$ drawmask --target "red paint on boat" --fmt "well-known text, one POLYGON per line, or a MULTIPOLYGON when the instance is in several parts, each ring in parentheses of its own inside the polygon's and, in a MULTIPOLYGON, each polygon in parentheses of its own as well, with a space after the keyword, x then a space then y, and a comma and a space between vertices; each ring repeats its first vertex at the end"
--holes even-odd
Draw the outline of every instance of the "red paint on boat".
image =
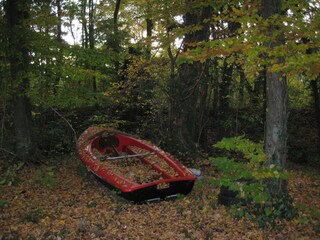
POLYGON ((116 131, 94 126, 89 128, 81 134, 78 140, 77 145, 81 160, 85 163, 89 170, 105 182, 118 189, 123 193, 136 193, 135 197, 139 199, 144 199, 144 196, 139 196, 139 194, 145 194, 151 197, 156 196, 165 197, 167 192, 169 195, 181 193, 186 194, 191 191, 196 177, 191 171, 171 155, 148 142, 127 134, 116 131), (104 155, 107 160, 104 161, 121 161, 120 157, 108 157, 108 148, 110 148, 107 143, 105 144, 102 140, 107 139, 106 137, 112 136, 112 140, 116 143, 112 146, 115 152, 125 152, 127 157, 137 156, 136 158, 140 159, 142 164, 146 164, 155 171, 162 176, 161 179, 144 183, 139 183, 132 181, 110 169, 102 160, 99 156, 95 155, 94 151, 98 151, 100 155, 104 155), (142 149, 147 154, 154 155, 158 160, 162 161, 161 166, 152 162, 145 154, 140 154, 135 151, 134 148, 142 149), (159 186, 166 186, 167 189, 163 189, 159 186), (168 166, 167 168, 163 168, 162 166, 168 166), (170 168, 171 172, 166 170, 170 168))

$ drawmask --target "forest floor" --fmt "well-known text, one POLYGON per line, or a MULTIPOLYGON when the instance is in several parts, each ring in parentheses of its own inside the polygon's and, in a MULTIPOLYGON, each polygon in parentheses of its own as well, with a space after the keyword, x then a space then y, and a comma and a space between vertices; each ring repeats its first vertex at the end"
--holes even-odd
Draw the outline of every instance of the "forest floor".
POLYGON ((87 173, 83 165, 77 157, 73 156, 63 160, 55 159, 61 163, 48 166, 26 166, 19 172, 19 180, 10 186, 6 185, 0 186, 0 239, 103 239, 227 239, 302 239, 320 239, 320 175, 317 169, 309 168, 305 166, 291 165, 289 171, 289 190, 295 206, 298 210, 298 215, 292 220, 288 221, 284 220, 278 221, 274 228, 259 228, 256 222, 245 219, 238 219, 234 217, 228 208, 217 204, 218 189, 211 186, 211 181, 219 175, 209 166, 204 168, 204 179, 197 181, 193 190, 189 195, 174 200, 145 204, 135 204, 125 200, 96 180, 92 175, 87 173))

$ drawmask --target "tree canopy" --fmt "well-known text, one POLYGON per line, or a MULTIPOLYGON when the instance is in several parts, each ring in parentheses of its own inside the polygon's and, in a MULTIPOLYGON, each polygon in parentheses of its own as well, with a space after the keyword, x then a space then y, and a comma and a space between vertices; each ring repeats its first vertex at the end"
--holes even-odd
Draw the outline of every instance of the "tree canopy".
MULTIPOLYGON (((239 0, 218 1, 202 0, 107 0, 2 0, 0 4, 0 117, 0 158, 8 166, 17 161, 43 163, 42 158, 70 153, 75 150, 76 140, 83 130, 92 125, 114 128, 148 139, 181 158, 188 167, 198 163, 198 159, 221 154, 221 150, 213 145, 220 141, 229 143, 225 138, 244 136, 255 142, 262 142, 266 158, 253 166, 271 169, 280 172, 279 176, 285 173, 288 161, 319 165, 320 147, 320 6, 317 0, 292 0, 288 1, 272 0, 245 1, 239 0)), ((272 199, 288 199, 287 179, 278 177, 257 178, 265 186, 272 199)), ((235 161, 230 168, 242 165, 235 161)), ((242 161, 241 152, 235 160, 242 161)), ((240 152, 245 150, 234 148, 240 152)))

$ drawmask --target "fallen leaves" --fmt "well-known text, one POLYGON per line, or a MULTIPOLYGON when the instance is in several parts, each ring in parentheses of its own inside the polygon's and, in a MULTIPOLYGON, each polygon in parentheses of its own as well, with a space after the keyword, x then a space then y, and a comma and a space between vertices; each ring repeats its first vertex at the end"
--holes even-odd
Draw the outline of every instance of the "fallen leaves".
POLYGON ((216 177, 213 169, 206 167, 205 172, 205 179, 198 181, 193 190, 188 196, 171 201, 164 201, 148 204, 133 204, 118 196, 101 184, 92 175, 86 178, 80 176, 77 166, 82 164, 77 158, 73 158, 60 165, 56 170, 57 186, 51 189, 35 184, 32 180, 37 169, 30 167, 25 167, 21 174, 21 181, 19 185, 11 186, 1 186, 1 198, 7 203, 0 207, 0 238, 11 239, 69 239, 223 239, 280 239, 320 239, 320 231, 316 229, 319 224, 319 219, 316 213, 320 206, 319 176, 308 171, 301 171, 298 167, 290 171, 289 189, 300 214, 293 221, 279 221, 275 229, 259 229, 255 223, 245 219, 236 219, 229 213, 228 209, 217 204, 218 189, 210 187, 210 181, 216 177), (22 217, 29 213, 39 217, 38 222, 34 222, 22 217))

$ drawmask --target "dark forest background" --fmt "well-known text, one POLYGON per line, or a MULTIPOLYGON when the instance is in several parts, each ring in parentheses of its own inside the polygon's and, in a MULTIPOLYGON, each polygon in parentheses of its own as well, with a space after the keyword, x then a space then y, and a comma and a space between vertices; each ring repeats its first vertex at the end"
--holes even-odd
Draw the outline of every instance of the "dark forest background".
POLYGON ((109 1, 87 0, 76 1, 58 0, 8 0, 1 2, 0 54, 1 102, 0 160, 6 166, 17 160, 28 162, 43 163, 48 158, 74 152, 77 138, 88 126, 97 125, 114 128, 148 139, 178 157, 187 164, 194 163, 196 158, 216 155, 212 145, 223 138, 242 135, 256 142, 263 141, 268 159, 265 165, 277 164, 286 169, 286 161, 319 166, 320 136, 319 81, 320 64, 319 51, 319 30, 320 26, 319 3, 315 1, 280 1, 274 0, 252 1, 201 1, 189 0, 167 1, 141 0, 137 1, 123 0, 109 1))
POLYGON ((152 228, 157 237, 167 234, 169 240, 178 231, 182 239, 225 239, 236 239, 247 234, 255 240, 259 234, 269 240, 270 230, 260 232, 256 226, 279 226, 272 234, 280 239, 286 238, 299 239, 320 235, 319 190, 320 142, 320 5, 318 0, 216 0, 0 0, 0 185, 3 195, 0 199, 0 224, 7 239, 17 239, 21 236, 40 236, 46 239, 50 236, 82 237, 102 236, 113 238, 124 236, 140 237, 138 220, 144 219, 146 237, 152 228), (77 137, 92 124, 117 129, 150 141, 175 156, 187 167, 197 167, 205 173, 204 179, 196 183, 190 198, 179 201, 159 203, 156 215, 154 205, 133 206, 120 200, 90 179, 76 152, 77 137), (228 212, 217 206, 223 190, 241 202, 228 212), (163 229, 155 224, 155 215, 164 222, 163 229), (126 231, 120 225, 121 216, 125 216, 125 227, 130 226, 126 231), (235 224, 242 229, 239 233, 234 229, 235 224), (170 222, 162 212, 169 212, 170 222), (84 214, 91 212, 90 218, 84 214))

